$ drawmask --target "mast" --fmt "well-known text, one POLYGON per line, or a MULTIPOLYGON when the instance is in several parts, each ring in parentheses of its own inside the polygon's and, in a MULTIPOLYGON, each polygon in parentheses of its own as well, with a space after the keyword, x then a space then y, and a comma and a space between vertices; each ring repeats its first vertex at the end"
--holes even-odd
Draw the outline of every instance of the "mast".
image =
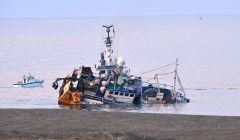
POLYGON ((158 90, 158 93, 160 93, 160 86, 158 78, 158 74, 156 74, 154 78, 155 79, 156 79, 158 85, 158 89, 157 87, 158 90))
POLYGON ((177 74, 177 70, 178 62, 178 58, 176 58, 175 70, 174 83, 173 91, 175 92, 176 90, 176 86, 177 74))
POLYGON ((106 28, 107 36, 105 42, 106 47, 105 45, 104 57, 105 61, 105 65, 109 66, 113 65, 113 51, 111 45, 112 47, 112 41, 110 35, 111 27, 112 29, 113 25, 108 26, 106 25, 101 26, 105 28, 106 28))

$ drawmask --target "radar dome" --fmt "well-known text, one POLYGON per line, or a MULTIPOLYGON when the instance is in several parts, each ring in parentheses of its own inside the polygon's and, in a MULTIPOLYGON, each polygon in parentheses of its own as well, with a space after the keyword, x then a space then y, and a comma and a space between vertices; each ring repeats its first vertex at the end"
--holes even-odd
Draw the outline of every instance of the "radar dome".
POLYGON ((117 60, 117 64, 118 66, 122 66, 125 65, 125 61, 122 57, 118 57, 117 60))

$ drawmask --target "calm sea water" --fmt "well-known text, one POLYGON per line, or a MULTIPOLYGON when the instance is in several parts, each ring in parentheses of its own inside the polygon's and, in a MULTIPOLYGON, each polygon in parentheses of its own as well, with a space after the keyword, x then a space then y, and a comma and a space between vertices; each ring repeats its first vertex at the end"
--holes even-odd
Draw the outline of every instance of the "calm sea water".
MULTIPOLYGON (((21 19, 0 19, 0 93, 1 97, 0 104, 0 108, 66 108, 57 105, 58 92, 51 88, 51 83, 58 77, 63 77, 73 69, 83 65, 92 67, 98 62, 100 53, 104 48, 103 38, 105 32, 101 26, 105 24, 114 24, 116 35, 114 39, 113 46, 116 56, 123 56, 126 60, 127 65, 131 68, 131 74, 140 73, 170 63, 174 62, 177 57, 179 60, 179 72, 183 85, 188 89, 208 89, 206 90, 187 90, 187 97, 192 100, 189 104, 161 105, 148 104, 139 106, 129 105, 114 105, 86 106, 76 107, 79 109, 86 109, 112 111, 118 111, 160 113, 192 114, 213 115, 221 115, 240 116, 240 94, 239 90, 240 86, 239 74, 240 70, 240 16, 202 16, 202 18, 195 16, 173 16, 169 17, 105 17, 83 18, 63 18, 21 19), (29 72, 45 81, 43 88, 22 89, 20 88, 9 88, 12 84, 20 80, 24 74, 29 72), (237 88, 233 90, 226 90, 229 88, 237 88)), ((161 83, 165 83, 172 84, 172 79, 168 77, 162 77, 161 83)), ((152 78, 158 71, 141 76, 145 78, 152 78)))

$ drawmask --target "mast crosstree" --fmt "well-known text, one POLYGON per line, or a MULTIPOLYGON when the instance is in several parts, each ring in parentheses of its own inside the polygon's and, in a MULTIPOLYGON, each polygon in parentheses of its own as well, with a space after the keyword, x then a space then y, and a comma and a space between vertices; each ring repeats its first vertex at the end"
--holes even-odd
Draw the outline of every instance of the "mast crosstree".
MULTIPOLYGON (((106 66, 109 66, 113 65, 113 51, 111 45, 112 47, 112 41, 110 36, 111 28, 113 28, 113 25, 108 25, 110 26, 104 25, 102 27, 106 28, 107 36, 105 42, 105 46, 106 44, 105 50, 102 55, 104 56, 101 56, 105 59, 104 60, 106 66)), ((113 29, 112 31, 114 31, 113 29)))

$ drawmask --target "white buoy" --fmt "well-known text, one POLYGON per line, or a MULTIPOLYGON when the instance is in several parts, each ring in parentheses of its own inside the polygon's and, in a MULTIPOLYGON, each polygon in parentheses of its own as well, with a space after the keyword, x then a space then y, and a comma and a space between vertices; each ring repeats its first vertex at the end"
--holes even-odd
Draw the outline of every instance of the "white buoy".
POLYGON ((100 87, 101 94, 102 93, 104 93, 105 89, 105 87, 104 86, 100 87))
POLYGON ((102 86, 106 86, 107 85, 107 81, 102 81, 102 86))
POLYGON ((91 88, 94 84, 92 83, 94 82, 91 82, 89 84, 91 88))
POLYGON ((99 84, 100 83, 100 79, 97 79, 96 78, 95 83, 99 84))

